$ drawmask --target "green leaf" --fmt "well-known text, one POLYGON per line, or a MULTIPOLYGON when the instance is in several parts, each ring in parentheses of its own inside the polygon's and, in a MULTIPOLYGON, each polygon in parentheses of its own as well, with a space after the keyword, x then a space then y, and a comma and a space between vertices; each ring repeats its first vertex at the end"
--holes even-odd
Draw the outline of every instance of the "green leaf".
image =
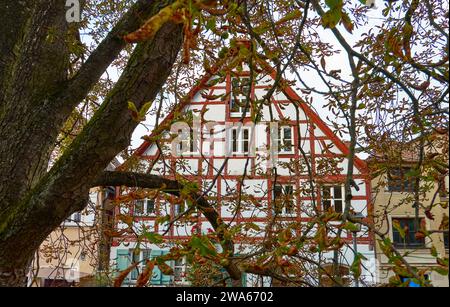
POLYGON ((355 224, 350 222, 346 222, 342 227, 342 228, 351 232, 355 232, 360 230, 360 228, 356 225, 355 224))
POLYGON ((350 269, 353 274, 355 279, 358 279, 361 275, 361 260, 367 260, 367 258, 362 255, 363 254, 357 253, 351 266, 350 269))
POLYGON ((216 250, 210 247, 212 245, 207 238, 203 237, 204 238, 197 237, 193 237, 190 243, 190 244, 192 248, 199 250, 201 256, 216 256, 217 254, 216 250), (204 241, 208 241, 207 243, 204 241))
POLYGON ((350 33, 352 33, 354 26, 350 18, 347 13, 343 12, 342 15, 342 22, 344 26, 345 29, 350 33))
POLYGON ((130 101, 128 103, 128 109, 133 112, 138 113, 138 111, 134 103, 130 101))
POLYGON ((148 102, 144 104, 139 112, 139 114, 142 119, 145 119, 146 114, 152 105, 154 103, 151 101, 149 102, 148 102))
POLYGON ((366 104, 364 103, 360 103, 357 108, 360 109, 358 110, 365 109, 366 108, 366 104))
POLYGON ((333 28, 338 24, 341 19, 341 9, 331 9, 325 13, 322 17, 322 24, 324 28, 328 28, 332 29, 333 28))
POLYGON ((401 226, 398 220, 394 220, 393 222, 393 226, 399 233, 401 237, 401 238, 405 238, 405 230, 401 226))
POLYGON ((216 17, 212 16, 214 17, 209 18, 206 24, 206 29, 209 30, 215 30, 216 28, 216 17))
POLYGON ((262 229, 259 226, 254 223, 250 222, 251 223, 247 223, 244 228, 247 230, 251 230, 250 229, 257 231, 259 231, 262 229))
POLYGON ((332 9, 338 7, 336 6, 341 6, 342 8, 342 0, 325 0, 325 2, 328 7, 332 9))
POLYGON ((150 243, 158 244, 163 242, 163 239, 161 235, 156 233, 152 233, 148 232, 149 233, 145 233, 145 238, 147 238, 150 243))

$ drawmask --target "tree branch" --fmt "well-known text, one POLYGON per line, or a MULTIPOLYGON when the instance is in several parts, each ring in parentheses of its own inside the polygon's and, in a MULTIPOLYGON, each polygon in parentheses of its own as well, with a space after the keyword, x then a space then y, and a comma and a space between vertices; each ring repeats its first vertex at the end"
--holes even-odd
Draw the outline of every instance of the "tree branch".
MULTIPOLYGON (((119 186, 136 187, 152 189, 161 189, 165 192, 172 195, 179 196, 183 186, 180 182, 155 175, 149 174, 143 174, 130 172, 104 171, 94 182, 91 186, 119 186)), ((192 193, 190 199, 206 218, 215 230, 224 250, 233 253, 234 247, 233 241, 224 238, 224 233, 227 228, 226 224, 221 221, 219 213, 214 208, 200 193, 192 193)), ((230 260, 230 263, 224 267, 232 278, 235 280, 240 280, 241 276, 241 272, 234 262, 230 260)))
POLYGON ((125 14, 108 34, 105 38, 91 54, 87 60, 80 68, 74 77, 69 81, 65 90, 60 97, 66 99, 58 99, 57 102, 67 104, 67 98, 74 103, 78 103, 85 98, 88 92, 106 70, 111 63, 117 58, 119 54, 126 46, 126 42, 122 38, 124 34, 137 30, 146 20, 172 1, 160 1, 138 0, 125 14))

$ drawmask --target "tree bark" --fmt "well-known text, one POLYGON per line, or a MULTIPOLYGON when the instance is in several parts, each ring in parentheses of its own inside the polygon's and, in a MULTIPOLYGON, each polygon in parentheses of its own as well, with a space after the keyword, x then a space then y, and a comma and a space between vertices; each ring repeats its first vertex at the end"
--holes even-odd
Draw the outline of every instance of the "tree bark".
MULTIPOLYGON (((46 172, 49 156, 61 127, 74 108, 85 96, 111 62, 125 45, 121 38, 123 30, 131 31, 160 9, 161 2, 140 0, 133 7, 131 13, 125 15, 114 34, 105 38, 105 46, 101 45, 74 79, 67 80, 68 53, 64 38, 67 30, 64 1, 35 0, 29 3, 33 5, 25 27, 22 44, 25 48, 20 51, 13 64, 1 67, 3 84, 2 107, 0 111, 0 286, 24 286, 30 261, 44 239, 73 212, 81 210, 87 203, 89 188, 112 159, 129 144, 132 133, 138 123, 133 121, 127 108, 127 101, 133 101, 138 108, 155 98, 170 72, 182 43, 182 26, 166 23, 151 41, 137 45, 121 77, 99 110, 50 171, 46 172)), ((16 50, 20 42, 9 42, 16 50)))

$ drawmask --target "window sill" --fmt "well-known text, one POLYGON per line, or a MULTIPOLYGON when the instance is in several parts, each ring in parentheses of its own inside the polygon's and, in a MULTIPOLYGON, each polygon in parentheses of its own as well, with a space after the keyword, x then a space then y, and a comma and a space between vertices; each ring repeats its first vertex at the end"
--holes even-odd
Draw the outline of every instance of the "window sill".
MULTIPOLYGON (((231 112, 230 113, 230 117, 233 118, 241 118, 243 115, 243 113, 231 112)), ((247 112, 245 117, 243 118, 247 118, 250 117, 250 113, 248 112, 247 112)))
POLYGON ((295 153, 294 151, 278 151, 278 155, 291 155, 295 153))
POLYGON ((394 243, 394 247, 397 249, 402 250, 419 251, 421 250, 426 251, 430 250, 430 248, 425 246, 396 246, 394 243))

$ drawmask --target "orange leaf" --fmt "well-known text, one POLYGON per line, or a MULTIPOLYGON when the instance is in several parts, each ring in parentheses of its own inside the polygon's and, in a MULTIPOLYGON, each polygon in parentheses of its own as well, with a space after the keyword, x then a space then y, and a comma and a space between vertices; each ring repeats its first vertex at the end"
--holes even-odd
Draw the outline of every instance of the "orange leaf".
POLYGON ((142 287, 146 285, 152 274, 155 264, 155 263, 156 262, 147 260, 147 263, 145 268, 143 272, 139 275, 136 283, 136 287, 142 287))
POLYGON ((131 266, 124 270, 120 272, 120 273, 116 278, 114 281, 114 287, 121 287, 122 284, 125 279, 131 271, 132 270, 136 267, 138 263, 135 263, 131 265, 131 266))

